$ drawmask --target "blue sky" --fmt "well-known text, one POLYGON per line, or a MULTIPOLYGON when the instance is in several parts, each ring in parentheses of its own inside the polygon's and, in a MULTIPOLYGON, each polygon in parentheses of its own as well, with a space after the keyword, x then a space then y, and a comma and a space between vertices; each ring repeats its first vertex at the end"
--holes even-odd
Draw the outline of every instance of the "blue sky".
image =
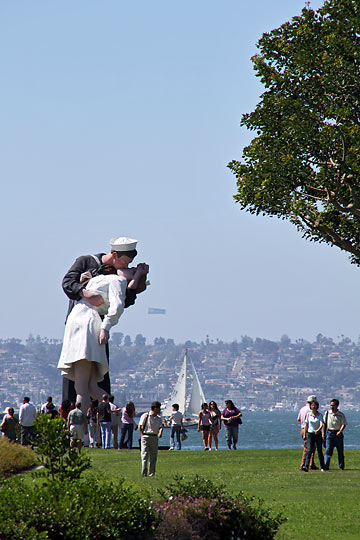
MULTIPOLYGON (((62 276, 78 255, 108 250, 111 237, 123 235, 139 238, 139 261, 150 262, 152 287, 123 316, 115 330, 134 336, 140 332, 150 340, 157 336, 172 337, 177 341, 206 339, 234 340, 246 335, 278 339, 283 334, 312 340, 319 332, 335 338, 343 334, 358 339, 359 300, 358 271, 338 249, 306 242, 291 225, 279 220, 249 216, 234 203, 235 179, 225 166, 230 160, 239 158, 251 135, 239 126, 241 115, 254 109, 262 90, 249 61, 263 32, 271 30, 300 12, 305 2, 284 0, 247 2, 231 0, 222 3, 206 0, 176 2, 70 1, 7 1, 0 2, 1 183, 2 187, 1 238, 3 252, 0 337, 27 337, 29 333, 62 338, 66 301, 60 285, 62 276), (166 308, 166 316, 147 315, 148 307, 166 308)), ((323 2, 313 0, 312 6, 318 8, 323 2)))

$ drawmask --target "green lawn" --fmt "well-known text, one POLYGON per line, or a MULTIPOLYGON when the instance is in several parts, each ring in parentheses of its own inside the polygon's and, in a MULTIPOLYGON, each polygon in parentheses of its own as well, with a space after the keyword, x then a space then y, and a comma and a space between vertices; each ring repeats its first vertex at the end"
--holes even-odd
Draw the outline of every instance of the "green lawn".
POLYGON ((176 474, 180 474, 186 478, 198 474, 208 478, 214 482, 225 484, 232 494, 241 490, 247 495, 253 495, 264 500, 266 506, 277 512, 281 511, 288 521, 282 525, 277 536, 277 540, 360 540, 360 499, 359 495, 360 481, 360 450, 345 450, 346 471, 337 470, 337 456, 335 451, 332 461, 332 468, 329 472, 311 471, 307 474, 298 470, 302 451, 296 450, 248 450, 209 452, 193 451, 173 452, 159 451, 156 476, 151 478, 142 478, 140 474, 140 453, 136 450, 102 450, 90 449, 86 451, 92 460, 93 470, 99 473, 105 478, 113 480, 124 478, 127 484, 155 498, 158 497, 157 489, 166 486, 176 474))

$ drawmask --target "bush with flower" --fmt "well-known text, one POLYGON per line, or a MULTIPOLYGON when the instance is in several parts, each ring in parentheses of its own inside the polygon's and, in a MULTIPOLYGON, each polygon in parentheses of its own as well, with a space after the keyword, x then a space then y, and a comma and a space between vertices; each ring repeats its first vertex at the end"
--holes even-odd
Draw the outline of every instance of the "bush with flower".
POLYGON ((161 518, 161 521, 156 531, 156 540, 216 540, 225 539, 241 540, 245 539, 258 540, 270 540, 274 538, 279 527, 284 520, 280 514, 272 516, 269 510, 265 509, 262 502, 253 498, 249 498, 240 493, 235 496, 230 496, 224 486, 216 486, 209 480, 196 475, 186 483, 181 477, 176 477, 174 483, 161 492, 164 501, 156 506, 161 518))

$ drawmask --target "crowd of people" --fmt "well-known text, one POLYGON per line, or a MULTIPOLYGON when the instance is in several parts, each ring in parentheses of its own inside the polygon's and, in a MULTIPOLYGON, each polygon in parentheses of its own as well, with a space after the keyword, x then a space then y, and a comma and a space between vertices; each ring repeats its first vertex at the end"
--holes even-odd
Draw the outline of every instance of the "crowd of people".
MULTIPOLYGON (((161 418, 161 404, 157 401, 152 403, 150 411, 142 414, 137 425, 135 421, 136 412, 134 403, 130 401, 120 408, 114 402, 114 396, 104 393, 99 401, 91 400, 89 408, 84 412, 81 402, 74 403, 66 398, 57 410, 50 395, 38 413, 35 407, 30 401, 29 397, 25 396, 19 411, 19 419, 14 413, 14 407, 9 407, 2 420, 0 427, 2 434, 10 440, 26 446, 31 444, 35 429, 34 425, 38 414, 47 414, 52 418, 61 417, 69 432, 71 445, 80 451, 87 435, 90 448, 117 449, 133 449, 133 432, 139 429, 141 452, 142 476, 155 474, 159 438, 161 438, 165 427, 170 427, 170 450, 182 450, 182 441, 186 439, 186 423, 177 403, 172 404, 172 415, 166 419, 161 418)), ((317 451, 321 471, 328 471, 335 447, 338 455, 338 465, 341 470, 345 469, 344 446, 344 431, 347 425, 346 417, 339 409, 339 401, 335 399, 330 400, 330 408, 323 415, 319 410, 319 404, 315 395, 309 395, 305 406, 300 409, 297 419, 301 426, 301 436, 304 442, 300 470, 306 472, 317 469, 315 462, 315 451, 317 451), (325 456, 322 452, 325 445, 325 456)), ((216 452, 219 447, 218 436, 223 424, 228 450, 237 448, 239 426, 242 422, 242 413, 231 400, 226 400, 224 410, 220 410, 216 402, 203 403, 198 414, 197 431, 201 433, 204 450, 210 451, 214 448, 216 452)))
POLYGON ((238 438, 238 427, 242 422, 241 418, 242 414, 240 410, 236 408, 232 401, 233 400, 225 400, 225 408, 221 413, 215 401, 210 401, 209 405, 204 402, 198 415, 198 431, 202 433, 203 446, 205 451, 212 451, 212 442, 214 442, 215 450, 218 451, 218 434, 221 428, 223 421, 225 429, 225 434, 227 445, 229 450, 233 449, 236 450, 238 438))
POLYGON ((88 436, 90 448, 110 448, 111 443, 114 448, 132 448, 133 440, 133 430, 138 428, 134 421, 135 413, 134 403, 130 401, 121 409, 114 404, 114 395, 103 394, 100 404, 97 400, 91 400, 89 409, 85 413, 80 402, 75 403, 65 399, 57 410, 50 395, 38 412, 27 396, 23 398, 23 402, 20 408, 18 418, 14 413, 14 407, 8 407, 7 411, 2 420, 0 427, 2 434, 11 441, 20 443, 25 446, 31 444, 31 439, 35 429, 34 425, 38 414, 49 414, 52 418, 61 417, 70 433, 71 439, 75 440, 77 445, 81 447, 86 436, 88 436))

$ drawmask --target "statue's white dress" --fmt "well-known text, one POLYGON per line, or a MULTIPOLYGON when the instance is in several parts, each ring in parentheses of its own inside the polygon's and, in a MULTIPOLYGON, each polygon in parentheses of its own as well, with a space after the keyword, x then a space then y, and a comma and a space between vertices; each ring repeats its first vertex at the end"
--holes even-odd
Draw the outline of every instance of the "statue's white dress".
POLYGON ((98 371, 97 382, 102 381, 105 375, 109 370, 105 346, 99 343, 100 329, 108 330, 117 323, 124 309, 127 280, 123 277, 113 275, 102 275, 92 278, 87 285, 86 289, 98 292, 104 298, 104 304, 98 307, 93 306, 83 299, 76 303, 69 316, 66 323, 63 344, 58 366, 63 376, 74 381, 73 365, 79 360, 86 359, 97 364, 98 371))

